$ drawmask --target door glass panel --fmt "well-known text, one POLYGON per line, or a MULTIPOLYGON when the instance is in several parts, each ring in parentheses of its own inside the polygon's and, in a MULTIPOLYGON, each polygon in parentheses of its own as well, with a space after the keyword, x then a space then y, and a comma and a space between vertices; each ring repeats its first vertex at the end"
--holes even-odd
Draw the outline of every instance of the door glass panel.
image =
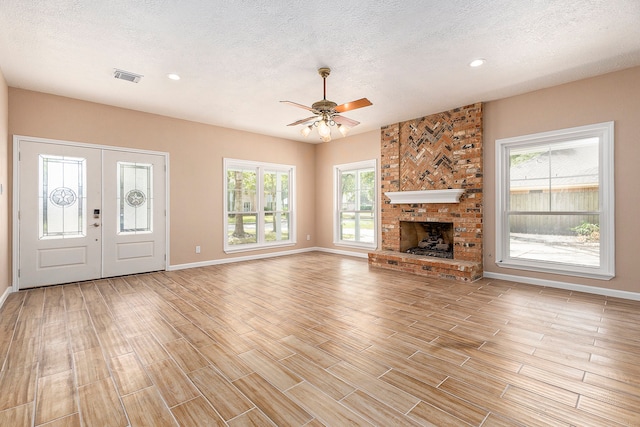
POLYGON ((117 182, 117 205, 119 214, 118 223, 118 234, 130 234, 151 232, 153 220, 152 215, 152 204, 153 200, 152 183, 152 164, 121 162, 117 162, 117 169, 118 173, 117 182))
POLYGON ((39 154, 39 181, 38 185, 39 197, 39 239, 53 239, 82 237, 86 236, 86 159, 71 157, 39 154))

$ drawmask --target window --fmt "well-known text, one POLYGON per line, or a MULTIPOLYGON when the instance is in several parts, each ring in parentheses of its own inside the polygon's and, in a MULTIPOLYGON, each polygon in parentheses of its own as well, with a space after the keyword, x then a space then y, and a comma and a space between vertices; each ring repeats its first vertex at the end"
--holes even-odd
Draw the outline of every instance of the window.
POLYGON ((377 205, 376 182, 376 160, 372 160, 349 164, 334 166, 335 200, 334 244, 339 245, 375 249, 377 245, 376 209, 377 205))
POLYGON ((269 164, 229 159, 224 159, 225 207, 225 241, 224 246, 225 252, 232 252, 287 245, 295 244, 293 207, 294 167, 285 165, 269 164))
POLYGON ((496 141, 496 165, 497 169, 496 188, 497 201, 496 212, 496 258, 498 266, 609 280, 614 276, 614 235, 613 122, 599 124, 500 140, 496 141))

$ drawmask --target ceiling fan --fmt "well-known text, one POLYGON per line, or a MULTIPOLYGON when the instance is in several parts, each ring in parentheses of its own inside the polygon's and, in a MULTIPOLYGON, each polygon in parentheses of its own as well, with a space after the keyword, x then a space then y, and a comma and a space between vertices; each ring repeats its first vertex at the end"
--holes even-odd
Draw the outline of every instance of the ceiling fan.
POLYGON ((301 132, 305 137, 309 135, 314 127, 317 128, 320 138, 323 142, 327 142, 331 140, 331 127, 336 126, 342 135, 345 137, 349 129, 361 123, 338 114, 345 112, 372 105, 372 103, 366 98, 361 99, 339 105, 332 101, 326 99, 326 79, 330 74, 330 68, 326 67, 318 68, 318 72, 323 79, 323 99, 314 103, 310 107, 290 101, 281 101, 281 102, 313 112, 315 115, 289 124, 288 126, 305 125, 301 132))

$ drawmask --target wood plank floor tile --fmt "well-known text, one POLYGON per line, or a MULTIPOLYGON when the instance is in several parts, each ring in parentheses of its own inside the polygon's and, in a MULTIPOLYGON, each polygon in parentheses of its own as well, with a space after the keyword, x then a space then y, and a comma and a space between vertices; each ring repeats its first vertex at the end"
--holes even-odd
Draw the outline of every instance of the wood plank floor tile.
POLYGON ((96 331, 100 342, 103 349, 109 358, 127 354, 133 350, 127 341, 115 327, 110 327, 101 331, 96 331))
POLYGON ((416 426, 423 425, 413 421, 405 415, 386 405, 360 390, 356 391, 340 401, 346 406, 374 425, 397 426, 416 426))
POLYGON ((200 396, 172 408, 171 410, 179 425, 185 427, 215 426, 220 427, 224 427, 227 425, 222 418, 202 396, 200 396))
POLYGON ((45 289, 45 295, 43 315, 43 319, 44 323, 57 323, 65 320, 65 313, 64 296, 61 287, 49 287, 45 289))
POLYGON ((174 361, 169 359, 166 359, 146 366, 146 370, 162 396, 169 407, 172 407, 185 402, 199 396, 199 392, 174 361))
POLYGON ((69 328, 69 336, 71 344, 71 351, 76 352, 98 347, 101 345, 96 334, 92 326, 86 327, 69 328))
POLYGON ((129 394, 147 387, 151 386, 152 382, 145 371, 134 353, 129 353, 124 355, 115 357, 110 360, 110 364, 113 375, 113 378, 121 396, 129 394))
POLYGON ((163 319, 159 318, 152 322, 149 322, 148 329, 154 336, 159 342, 163 344, 181 338, 183 336, 163 319))
POLYGON ((107 427, 123 427, 129 424, 115 388, 112 380, 108 378, 78 388, 79 406, 84 421, 87 425, 91 425, 107 427))
POLYGON ((242 337, 249 342, 255 344, 255 347, 259 349, 264 353, 276 360, 279 360, 294 354, 292 350, 288 348, 276 341, 269 338, 257 331, 253 330, 252 331, 242 334, 242 337))
POLYGON ((209 361, 188 342, 183 338, 182 338, 164 343, 164 347, 169 354, 183 370, 187 373, 204 367, 208 365, 209 361))
POLYGON ((178 425, 173 415, 164 403, 157 390, 153 387, 149 387, 123 397, 122 400, 127 412, 130 422, 131 427, 148 427, 146 426, 161 427, 178 426, 178 425))
POLYGON ((45 325, 42 330, 41 350, 39 359, 40 363, 40 376, 46 376, 72 369, 72 356, 69 349, 69 345, 66 328, 64 322, 58 322, 45 325))
POLYGON ((326 368, 339 362, 339 360, 315 346, 311 345, 295 336, 291 335, 280 340, 283 344, 287 346, 297 353, 301 354, 308 359, 325 368, 326 368))
POLYGON ((74 353, 73 357, 74 359, 77 378, 77 385, 81 386, 92 383, 92 382, 109 377, 110 373, 100 347, 92 347, 92 348, 74 353))
POLYGON ((178 331, 193 345, 198 348, 210 345, 216 343, 213 339, 200 329, 193 324, 189 323, 187 324, 181 324, 175 326, 178 331))
POLYGON ((420 403, 428 402, 428 408, 421 404, 417 405, 411 412, 416 416, 426 410, 433 407, 456 417, 472 425, 478 425, 488 416, 488 411, 480 407, 442 391, 425 383, 421 382, 398 371, 392 370, 385 374, 382 379, 390 384, 423 401, 420 403))
POLYGON ((585 396, 581 396, 577 408, 598 416, 602 417, 623 425, 632 425, 640 422, 640 417, 637 411, 637 407, 627 409, 615 404, 617 402, 608 403, 585 396))
POLYGON ((216 343, 199 348, 199 350, 210 362, 215 367, 228 378, 232 381, 246 375, 247 375, 254 371, 237 355, 229 349, 225 349, 216 343))
POLYGON ((69 415, 77 411, 77 403, 76 405, 73 371, 68 371, 39 378, 38 381, 38 389, 36 401, 35 424, 38 425, 69 415))
POLYGON ((62 288, 67 312, 82 310, 84 310, 85 306, 84 299, 80 290, 79 286, 76 284, 70 284, 68 285, 63 285, 62 288))
POLYGON ((296 423, 311 427, 326 425, 457 425, 508 426, 633 425, 640 413, 640 302, 494 279, 465 283, 433 279, 369 267, 366 260, 316 252, 274 258, 31 289, 9 294, 0 310, 0 391, 0 413, 0 423, 41 427, 130 425, 156 423, 191 425, 281 425, 292 421, 285 416, 292 401, 305 415, 296 423), (59 394, 61 398, 53 402, 48 396, 59 394), (69 414, 37 424, 64 412, 69 414))
POLYGON ((504 394, 504 399, 512 401, 524 407, 534 410, 542 412, 546 415, 559 420, 570 418, 573 425, 613 426, 618 424, 611 420, 601 416, 577 409, 574 407, 561 404, 554 401, 537 395, 524 389, 517 387, 510 387, 504 394))
POLYGON ((286 390, 301 382, 301 378, 286 368, 281 364, 275 361, 259 351, 260 350, 252 350, 238 355, 253 371, 259 374, 276 387, 282 391, 286 390))
POLYGON ((470 424, 453 415, 422 401, 408 413, 408 416, 422 423, 428 423, 425 425, 446 426, 463 426, 480 425, 478 424, 470 424))
POLYGON ((33 401, 35 395, 37 376, 37 364, 29 366, 7 370, 0 372, 0 388, 3 392, 0 395, 0 411, 13 407, 22 405, 33 401))
POLYGON ((2 366, 3 371, 21 369, 27 368, 38 361, 40 344, 41 340, 39 336, 27 338, 22 340, 12 341, 6 356, 3 367, 2 366))
POLYGON ((278 426, 297 426, 302 425, 314 418, 279 390, 258 374, 251 374, 235 381, 234 384, 241 391, 266 415, 278 426))
POLYGON ((388 371, 391 367, 383 361, 374 360, 366 355, 349 348, 336 344, 331 341, 329 341, 320 345, 319 348, 334 356, 339 360, 345 361, 364 372, 368 373, 370 375, 377 377, 388 371))
POLYGON ((610 390, 617 391, 631 395, 635 397, 635 398, 640 397, 640 388, 634 384, 630 384, 613 379, 603 376, 586 372, 584 376, 584 382, 606 390, 610 390))
POLYGON ((143 365, 147 365, 169 358, 169 356, 160 343, 150 334, 144 334, 131 338, 129 341, 132 347, 138 356, 143 365))
MULTIPOLYGON (((246 427, 250 426, 255 427, 274 427, 276 426, 267 416, 257 409, 253 409, 231 420, 227 424, 231 427, 246 427)), ((310 427, 309 422, 304 426, 310 427)))
POLYGON ((301 356, 296 354, 280 361, 281 364, 300 377, 333 398, 339 400, 355 390, 353 386, 340 379, 329 371, 310 361, 301 356))
POLYGON ((14 406, 8 409, 0 411, 0 425, 5 426, 29 426, 33 425, 33 402, 32 402, 18 406, 14 406))
POLYGON ((329 368, 330 372, 347 382, 366 392, 381 402, 403 413, 407 412, 419 402, 419 398, 396 387, 380 379, 372 377, 345 362, 341 362, 329 368))
POLYGON ((392 360, 392 368, 403 372, 408 375, 420 380, 435 387, 444 380, 447 376, 442 370, 427 364, 421 363, 407 357, 400 357, 395 353, 386 349, 378 348, 377 346, 373 346, 363 352, 367 356, 379 361, 392 360))
POLYGON ((218 413, 226 420, 233 418, 253 408, 254 404, 249 400, 231 383, 211 367, 206 367, 190 373, 189 376, 193 382, 218 413))
POLYGON ((328 426, 358 426, 373 425, 368 422, 357 414, 306 382, 302 382, 285 393, 290 396, 309 412, 320 420, 324 424, 328 426))
POLYGON ((80 417, 79 413, 74 413, 74 414, 61 418, 39 426, 37 427, 81 427, 80 417))
MULTIPOLYGON (((531 408, 521 406, 511 401, 505 400, 501 396, 497 396, 490 391, 486 393, 486 388, 480 387, 476 385, 470 385, 453 378, 449 378, 437 388, 461 399, 477 406, 488 409, 491 413, 488 418, 494 417, 492 423, 497 424, 503 423, 508 420, 507 425, 519 425, 535 427, 542 427, 560 425, 569 426, 570 422, 562 422, 555 418, 550 417, 542 413, 531 408)), ((418 409, 418 412, 426 414, 425 410, 433 411, 433 408, 423 407, 418 409)), ((442 416, 441 411, 436 411, 435 414, 442 416)), ((487 421, 482 424, 483 426, 487 421)))

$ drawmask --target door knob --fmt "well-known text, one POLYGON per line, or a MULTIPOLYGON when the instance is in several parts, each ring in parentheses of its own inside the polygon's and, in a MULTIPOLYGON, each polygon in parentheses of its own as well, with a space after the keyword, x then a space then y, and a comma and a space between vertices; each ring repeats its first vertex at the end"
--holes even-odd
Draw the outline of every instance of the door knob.
POLYGON ((96 222, 96 223, 93 224, 94 227, 99 227, 100 225, 100 224, 96 222))

